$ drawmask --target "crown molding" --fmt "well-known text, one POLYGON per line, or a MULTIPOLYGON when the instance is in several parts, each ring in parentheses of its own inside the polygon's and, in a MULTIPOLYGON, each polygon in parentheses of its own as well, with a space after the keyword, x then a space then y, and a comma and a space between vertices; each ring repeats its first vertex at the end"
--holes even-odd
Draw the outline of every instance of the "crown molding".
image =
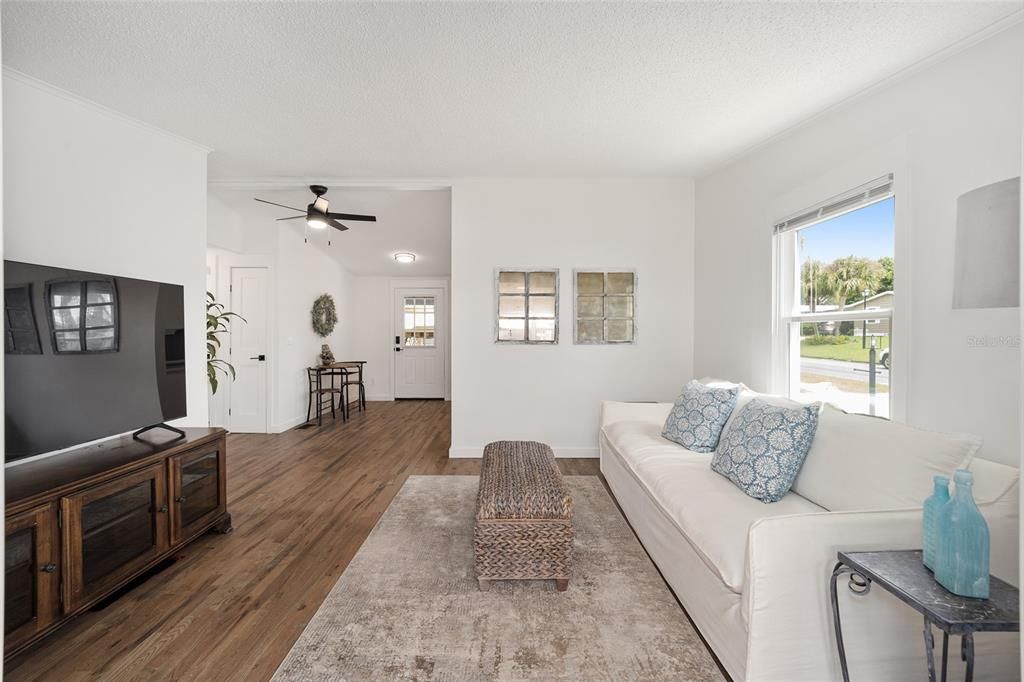
POLYGON ((316 184, 324 185, 331 189, 356 189, 402 191, 427 191, 450 190, 453 183, 450 178, 359 178, 297 176, 299 177, 248 177, 208 179, 208 187, 212 189, 237 190, 253 190, 272 191, 306 189, 309 185, 316 184))
POLYGON ((3 66, 3 76, 20 82, 36 89, 80 105, 111 118, 127 123, 133 126, 175 141, 184 143, 209 155, 214 149, 177 134, 135 118, 110 108, 104 105, 7 66, 3 66))

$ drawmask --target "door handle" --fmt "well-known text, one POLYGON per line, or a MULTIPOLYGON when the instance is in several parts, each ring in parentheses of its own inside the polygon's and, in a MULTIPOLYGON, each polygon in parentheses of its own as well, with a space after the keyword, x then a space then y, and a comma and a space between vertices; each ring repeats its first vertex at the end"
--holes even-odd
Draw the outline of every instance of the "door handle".
POLYGON ((399 347, 394 348, 395 352, 402 352, 403 349, 399 347))
POLYGON ((47 573, 53 573, 57 567, 55 563, 48 563, 41 567, 41 571, 47 573))
POLYGON ((261 361, 265 361, 266 357, 266 355, 265 354, 261 354, 257 356, 253 356, 248 359, 251 359, 261 361))

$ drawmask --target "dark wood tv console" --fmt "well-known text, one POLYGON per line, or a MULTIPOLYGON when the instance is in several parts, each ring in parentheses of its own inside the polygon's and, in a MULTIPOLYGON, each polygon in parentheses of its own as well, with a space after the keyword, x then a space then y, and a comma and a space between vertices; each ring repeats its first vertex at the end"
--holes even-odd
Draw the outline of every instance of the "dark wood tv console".
POLYGON ((218 428, 189 428, 184 438, 154 430, 138 440, 126 436, 6 468, 6 529, 4 655, 6 659, 34 643, 211 529, 226 533, 232 529, 226 502, 226 431, 218 428))

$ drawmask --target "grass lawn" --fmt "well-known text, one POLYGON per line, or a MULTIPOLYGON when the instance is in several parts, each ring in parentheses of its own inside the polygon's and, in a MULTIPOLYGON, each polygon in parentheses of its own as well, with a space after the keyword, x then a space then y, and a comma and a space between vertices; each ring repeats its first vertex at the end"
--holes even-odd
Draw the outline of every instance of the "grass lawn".
MULTIPOLYGON (((862 348, 862 340, 860 336, 854 337, 841 337, 847 339, 844 343, 835 345, 827 344, 819 345, 808 343, 808 339, 802 339, 800 354, 803 357, 861 362, 867 363, 869 359, 869 348, 862 348)), ((888 337, 876 337, 876 361, 880 363, 881 351, 888 346, 888 337)), ((867 342, 870 347, 871 338, 867 342)))

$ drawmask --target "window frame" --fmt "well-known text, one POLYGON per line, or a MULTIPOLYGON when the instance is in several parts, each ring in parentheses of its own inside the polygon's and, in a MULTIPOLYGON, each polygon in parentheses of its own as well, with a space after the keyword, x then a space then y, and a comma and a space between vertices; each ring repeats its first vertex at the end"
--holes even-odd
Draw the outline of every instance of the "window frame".
MULTIPOLYGON (((572 270, 573 290, 573 345, 598 346, 606 345, 613 346, 628 346, 637 344, 639 331, 638 318, 638 297, 639 287, 637 271, 633 268, 619 268, 606 267, 602 268, 578 268, 572 270), (629 318, 619 317, 609 318, 606 313, 601 318, 605 324, 601 341, 580 341, 579 336, 579 308, 578 274, 602 274, 606 283, 608 274, 621 273, 630 273, 633 279, 632 304, 632 314, 629 318), (631 341, 607 341, 606 326, 608 319, 629 319, 632 324, 631 341)), ((602 298, 606 300, 609 294, 603 291, 602 298)))
MULTIPOLYGON (((801 293, 798 236, 801 231, 889 199, 893 199, 893 259, 901 264, 892 291, 903 288, 908 268, 903 265, 901 244, 906 237, 901 229, 901 208, 905 202, 900 197, 895 172, 889 172, 875 180, 822 201, 814 206, 822 207, 844 201, 852 195, 868 191, 888 177, 889 191, 842 210, 809 220, 805 218, 817 208, 806 209, 790 214, 791 218, 775 221, 772 237, 773 296, 772 305, 773 348, 772 391, 795 400, 793 387, 800 384, 800 329, 802 324, 849 321, 870 323, 886 320, 889 326, 889 348, 896 364, 904 361, 901 350, 906 342, 904 325, 899 325, 895 297, 891 308, 874 307, 811 313, 798 312, 801 293), (791 229, 779 229, 794 221, 793 216, 798 216, 799 226, 791 229)), ((906 369, 895 372, 889 371, 888 420, 903 421, 905 413, 902 385, 907 379, 906 369)), ((909 292, 901 295, 901 308, 908 308, 909 292)), ((851 305, 859 301, 850 301, 845 305, 851 305)))
POLYGON ((119 294, 115 278, 92 277, 87 279, 65 278, 46 280, 44 287, 44 298, 51 349, 55 355, 73 355, 114 353, 119 352, 120 331, 119 294), (73 331, 73 329, 57 329, 54 324, 53 311, 63 309, 73 309, 77 307, 79 311, 79 323, 77 329, 80 340, 80 351, 60 350, 57 341, 57 332, 73 331), (80 297, 79 306, 53 306, 52 287, 62 284, 79 284, 80 297), (94 350, 88 350, 86 342, 86 332, 91 329, 113 329, 113 340, 110 348, 94 350), (86 327, 87 308, 110 305, 112 309, 112 324, 99 327, 86 327), (111 303, 88 304, 88 286, 91 283, 109 284, 111 291, 111 303))
MULTIPOLYGON (((494 291, 494 323, 493 338, 495 344, 506 345, 528 345, 551 346, 559 344, 560 286, 560 272, 558 268, 536 267, 495 267, 493 287, 494 291), (500 339, 501 327, 500 303, 502 295, 500 281, 502 273, 522 273, 524 277, 524 290, 522 295, 524 299, 524 339, 500 339), (554 298, 554 340, 534 340, 529 338, 530 316, 529 301, 531 296, 548 296, 554 298), (531 294, 529 288, 529 276, 534 273, 545 273, 552 274, 554 278, 554 293, 531 294)), ((535 317, 532 319, 553 319, 535 317)))

